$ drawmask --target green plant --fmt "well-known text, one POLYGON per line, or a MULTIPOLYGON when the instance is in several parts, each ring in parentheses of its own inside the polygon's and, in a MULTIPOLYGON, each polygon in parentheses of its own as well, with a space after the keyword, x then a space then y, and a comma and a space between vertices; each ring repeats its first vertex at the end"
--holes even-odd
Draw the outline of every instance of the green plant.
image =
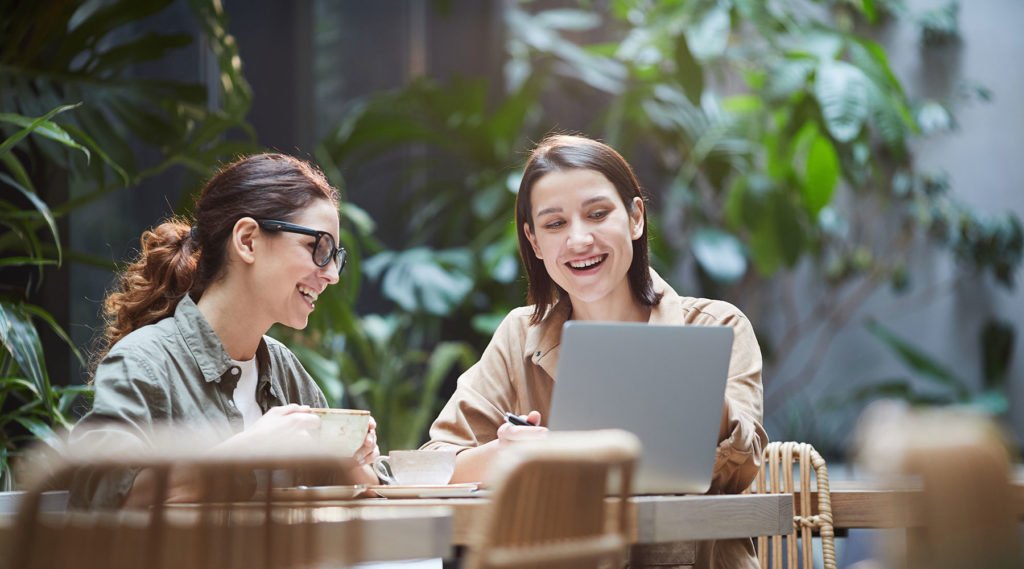
MULTIPOLYGON (((966 100, 987 100, 989 92, 971 85, 949 100, 911 100, 890 67, 888 54, 871 36, 881 27, 908 20, 919 27, 926 46, 958 36, 956 3, 916 16, 898 0, 820 0, 807 2, 611 0, 606 9, 581 1, 578 9, 540 9, 528 2, 507 4, 506 98, 489 106, 471 79, 442 85, 424 81, 353 104, 326 147, 353 187, 361 185, 360 164, 400 147, 409 151, 403 182, 414 189, 394 194, 402 212, 412 219, 411 243, 435 250, 388 254, 398 272, 410 265, 438 268, 409 273, 387 296, 405 310, 425 308, 406 294, 412 282, 421 290, 464 276, 473 282, 466 295, 421 295, 425 298, 447 298, 437 319, 465 323, 468 314, 485 313, 476 332, 484 333, 502 310, 523 300, 522 288, 479 270, 485 251, 502 251, 501 263, 515 261, 514 228, 510 228, 513 195, 495 189, 514 186, 515 174, 497 175, 522 162, 523 134, 537 135, 568 120, 551 112, 551 98, 573 102, 572 124, 590 120, 587 132, 616 146, 639 170, 654 198, 650 207, 654 264, 686 293, 733 300, 756 322, 766 361, 766 409, 780 409, 816 380, 831 342, 870 297, 883 288, 927 298, 932 288, 914 286, 908 262, 925 247, 939 246, 962 264, 960 274, 989 273, 1003 286, 1012 287, 1024 244, 1017 216, 981 216, 957 200, 941 172, 918 171, 910 144, 921 137, 949 134, 955 128, 954 108, 966 100), (452 263, 454 250, 468 250, 469 263, 452 263), (490 128, 515 116, 519 128, 490 128)), ((470 338, 478 346, 482 335, 449 326, 449 337, 470 338)))
MULTIPOLYGON (((1008 288, 1021 261, 1021 223, 1014 215, 984 218, 955 200, 942 173, 916 171, 909 143, 919 136, 949 133, 954 126, 951 109, 958 101, 910 101, 890 67, 885 50, 865 33, 891 20, 881 16, 909 16, 899 3, 852 2, 766 3, 741 0, 726 2, 613 1, 607 14, 585 9, 530 12, 513 6, 510 51, 522 77, 539 64, 553 71, 560 88, 602 92, 609 101, 592 128, 629 157, 654 156, 653 187, 658 188, 653 247, 657 266, 689 274, 698 294, 731 299, 757 321, 775 323, 758 327, 766 359, 766 408, 776 408, 814 381, 830 343, 868 297, 888 283, 898 292, 910 292, 907 265, 924 237, 945 248, 968 269, 989 273, 1008 288), (615 41, 581 46, 571 40, 579 30, 595 30, 608 19, 603 31, 615 41), (773 375, 809 340, 811 356, 785 378, 773 375)), ((954 4, 917 20, 926 39, 956 34, 954 4)), ((966 96, 985 99, 988 92, 975 87, 966 96)))
MULTIPOLYGON (((47 311, 6 290, 0 290, 0 342, 4 350, 0 353, 0 490, 7 491, 15 488, 11 468, 11 459, 26 441, 35 438, 55 446, 60 438, 58 432, 70 427, 70 409, 77 396, 90 392, 86 386, 56 386, 51 383, 36 327, 37 320, 46 324, 65 342, 81 362, 83 358, 63 329, 47 311)), ((49 208, 37 195, 31 181, 14 152, 15 146, 31 134, 44 137, 89 156, 89 151, 50 119, 74 106, 63 106, 53 109, 37 119, 9 113, 0 113, 0 122, 18 125, 22 129, 0 143, 0 161, 9 173, 0 172, 0 184, 15 191, 11 199, 0 198, 0 224, 19 238, 20 252, 0 259, 0 268, 23 267, 36 268, 40 271, 36 286, 41 282, 43 266, 61 266, 62 252, 56 223, 49 208), (48 257, 40 239, 36 236, 33 226, 37 218, 45 222, 48 237, 56 246, 56 258, 48 257)))
POLYGON ((843 397, 861 403, 880 398, 898 398, 916 405, 960 405, 972 407, 991 415, 1003 415, 1010 409, 1006 390, 1010 365, 1012 361, 1015 331, 1008 323, 997 321, 988 321, 977 336, 982 357, 979 373, 980 383, 972 381, 958 375, 932 355, 897 335, 873 319, 866 324, 870 332, 888 347, 913 374, 911 378, 897 377, 864 385, 843 397))
POLYGON ((48 311, 30 302, 47 270, 63 270, 69 260, 111 269, 114 263, 67 247, 67 237, 58 233, 59 220, 106 195, 177 167, 188 183, 208 173, 225 156, 256 149, 251 128, 244 120, 251 98, 237 58, 237 47, 226 29, 226 18, 218 1, 192 0, 188 3, 220 66, 215 101, 206 85, 141 76, 138 69, 194 42, 192 34, 140 33, 149 19, 173 5, 172 0, 117 1, 57 0, 50 2, 6 3, 0 8, 0 31, 5 39, 0 54, 0 135, 8 137, 0 147, 0 222, 11 230, 0 234, 0 268, 6 277, 0 292, 0 322, 4 351, 0 356, 2 447, 0 451, 0 474, 4 488, 11 488, 10 459, 22 444, 34 437, 49 441, 74 418, 69 414, 75 395, 89 392, 86 387, 53 385, 46 371, 36 321, 51 327, 84 366, 83 358, 48 311), (69 197, 54 188, 69 187, 69 197))

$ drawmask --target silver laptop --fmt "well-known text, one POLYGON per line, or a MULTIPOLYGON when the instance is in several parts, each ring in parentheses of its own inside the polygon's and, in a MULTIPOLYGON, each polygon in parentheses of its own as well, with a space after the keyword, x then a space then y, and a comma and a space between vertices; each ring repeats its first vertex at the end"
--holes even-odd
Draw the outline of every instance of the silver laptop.
POLYGON ((598 323, 571 321, 564 325, 556 380, 548 425, 553 430, 578 430, 618 428, 633 432, 642 442, 643 450, 635 480, 635 492, 639 494, 705 493, 710 486, 724 401, 724 396, 733 339, 733 329, 722 326, 663 326, 634 323, 598 323))

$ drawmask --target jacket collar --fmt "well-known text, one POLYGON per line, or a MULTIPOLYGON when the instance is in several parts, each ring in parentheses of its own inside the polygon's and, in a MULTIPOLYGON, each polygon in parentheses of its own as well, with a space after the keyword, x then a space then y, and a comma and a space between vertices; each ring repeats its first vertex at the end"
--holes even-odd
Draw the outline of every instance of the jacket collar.
MULTIPOLYGON (((226 351, 219 337, 200 311, 190 295, 186 294, 175 308, 174 321, 199 369, 205 382, 225 383, 221 387, 233 390, 238 378, 229 373, 230 368, 235 364, 226 351)), ((258 375, 257 390, 257 401, 264 401, 268 394, 283 403, 283 396, 279 387, 272 382, 269 350, 265 340, 261 337, 256 353, 258 375)))
MULTIPOLYGON (((556 301, 539 324, 529 326, 524 344, 524 356, 545 370, 553 378, 557 369, 562 328, 571 315, 572 307, 567 297, 563 296, 556 301)), ((652 308, 649 320, 649 324, 673 324, 677 325, 682 323, 682 313, 679 307, 681 298, 655 270, 650 268, 654 290, 662 295, 661 302, 652 308)))

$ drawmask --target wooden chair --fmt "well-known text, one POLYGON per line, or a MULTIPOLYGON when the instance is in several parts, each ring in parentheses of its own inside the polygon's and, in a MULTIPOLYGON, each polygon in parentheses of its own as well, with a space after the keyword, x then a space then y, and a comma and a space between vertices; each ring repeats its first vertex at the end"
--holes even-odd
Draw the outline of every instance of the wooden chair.
POLYGON ((1010 569, 1024 566, 1018 523, 1013 505, 1012 470, 1009 447, 999 428, 986 416, 965 410, 939 409, 911 411, 896 405, 878 406, 866 413, 871 423, 862 420, 860 462, 871 473, 883 476, 880 483, 889 483, 885 476, 896 477, 892 483, 922 488, 920 499, 910 501, 908 514, 912 524, 903 540, 889 543, 882 555, 889 565, 918 569, 958 569, 962 567, 983 567, 987 569, 1010 569))
POLYGON ((820 536, 824 569, 836 569, 836 560, 831 503, 826 462, 811 444, 792 442, 772 442, 764 450, 763 465, 751 489, 752 493, 799 493, 800 499, 794 505, 793 532, 785 536, 758 537, 758 555, 761 569, 781 569, 784 565, 790 569, 813 569, 813 539, 815 530, 820 536), (817 491, 816 514, 812 504, 812 494, 817 491), (798 468, 798 476, 794 478, 794 461, 798 468))
POLYGON ((615 430, 551 433, 543 440, 518 443, 501 456, 494 466, 493 495, 479 532, 471 541, 467 556, 467 568, 472 569, 530 568, 569 569, 601 567, 618 568, 623 567, 628 541, 628 513, 627 500, 631 492, 633 469, 640 451, 640 443, 632 433, 615 430), (618 502, 606 503, 610 480, 616 481, 618 502), (608 507, 616 508, 613 523, 605 516, 608 507))
POLYGON ((264 491, 260 500, 243 504, 235 502, 240 479, 252 479, 256 473, 266 473, 269 481, 278 472, 301 472, 304 476, 336 471, 348 465, 345 460, 324 455, 250 456, 219 457, 177 453, 162 454, 154 452, 134 456, 92 457, 70 456, 46 467, 46 475, 37 478, 22 499, 6 562, 0 561, 0 566, 12 569, 214 569, 271 569, 322 566, 345 567, 361 560, 358 515, 347 509, 302 509, 277 507, 275 491, 264 491), (99 473, 120 471, 125 468, 145 468, 154 473, 158 485, 153 507, 145 509, 51 512, 40 510, 42 491, 69 485, 74 475, 86 469, 99 473), (192 469, 198 490, 196 503, 184 508, 165 504, 172 467, 192 469))

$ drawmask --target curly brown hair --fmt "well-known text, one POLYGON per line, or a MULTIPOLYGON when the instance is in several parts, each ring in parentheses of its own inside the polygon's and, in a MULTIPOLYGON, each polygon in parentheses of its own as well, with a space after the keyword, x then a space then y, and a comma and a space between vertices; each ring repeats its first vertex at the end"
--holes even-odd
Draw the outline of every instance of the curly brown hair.
POLYGON ((221 277, 226 267, 228 240, 237 221, 245 217, 268 218, 290 221, 315 200, 326 199, 336 207, 340 204, 338 191, 330 185, 321 171, 303 160, 280 154, 259 154, 243 158, 225 166, 208 181, 196 201, 193 222, 174 216, 142 234, 139 255, 119 276, 116 286, 105 299, 103 308, 105 325, 94 362, 98 363, 113 345, 133 331, 172 315, 179 301, 189 292, 197 302, 207 287, 221 277))

